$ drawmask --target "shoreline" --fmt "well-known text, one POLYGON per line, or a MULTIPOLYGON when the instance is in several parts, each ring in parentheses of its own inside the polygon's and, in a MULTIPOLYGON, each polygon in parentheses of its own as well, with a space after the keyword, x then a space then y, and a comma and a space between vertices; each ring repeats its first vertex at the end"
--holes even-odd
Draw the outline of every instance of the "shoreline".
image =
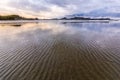
POLYGON ((120 20, 60 20, 46 19, 41 19, 39 20, 0 20, 0 24, 4 24, 15 23, 38 23, 42 21, 57 21, 67 23, 101 23, 101 22, 105 23, 114 22, 115 21, 116 22, 120 20))

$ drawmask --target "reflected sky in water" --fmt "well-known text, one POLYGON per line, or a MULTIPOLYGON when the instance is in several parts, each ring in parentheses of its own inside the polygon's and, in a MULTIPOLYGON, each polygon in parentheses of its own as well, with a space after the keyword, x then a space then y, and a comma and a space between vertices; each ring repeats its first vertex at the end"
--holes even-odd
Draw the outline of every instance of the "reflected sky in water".
MULTIPOLYGON (((19 80, 23 79, 32 80, 94 80, 92 79, 99 80, 111 80, 115 79, 116 80, 120 79, 120 46, 120 26, 119 28, 120 23, 115 22, 105 23, 77 23, 65 22, 65 23, 57 21, 45 21, 43 22, 35 23, 31 23, 19 24, 22 26, 17 27, 9 25, 10 24, 4 25, 0 25, 0 69, 1 73, 0 74, 0 78, 4 80, 19 80)), ((15 25, 17 24, 13 24, 11 25, 15 25)))
MULTIPOLYGON (((68 37, 76 39, 83 39, 86 43, 90 41, 94 41, 94 42, 102 47, 103 47, 107 46, 107 42, 114 42, 114 45, 118 45, 119 44, 120 36, 120 23, 88 23, 69 23, 53 22, 49 22, 45 21, 47 22, 32 23, 18 24, 22 26, 17 27, 13 26, 12 26, 8 24, 3 26, 1 23, 0 28, 0 47, 9 47, 9 45, 14 46, 13 43, 17 43, 15 44, 16 46, 19 45, 26 44, 31 41, 33 40, 42 39, 54 39, 52 38, 61 35, 61 37, 68 37)), ((11 24, 14 25, 19 25, 17 24, 11 24)))

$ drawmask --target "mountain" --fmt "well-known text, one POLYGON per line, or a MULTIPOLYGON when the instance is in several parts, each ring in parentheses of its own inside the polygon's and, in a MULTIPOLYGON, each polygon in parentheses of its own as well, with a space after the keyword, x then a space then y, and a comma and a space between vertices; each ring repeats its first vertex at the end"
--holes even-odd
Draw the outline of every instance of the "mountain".
POLYGON ((69 15, 65 16, 67 17, 103 17, 116 18, 120 18, 120 12, 111 12, 106 10, 108 9, 97 9, 99 10, 95 10, 87 13, 81 13, 69 15))
POLYGON ((105 17, 116 18, 120 18, 120 13, 83 13, 81 14, 76 14, 66 16, 68 17, 79 17, 83 16, 88 17, 105 17))

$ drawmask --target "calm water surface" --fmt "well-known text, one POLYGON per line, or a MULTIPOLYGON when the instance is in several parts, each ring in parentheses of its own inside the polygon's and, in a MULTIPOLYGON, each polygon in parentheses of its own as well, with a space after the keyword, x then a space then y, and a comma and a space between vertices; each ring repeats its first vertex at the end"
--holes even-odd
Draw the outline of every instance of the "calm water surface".
POLYGON ((81 22, 82 23, 74 22, 44 21, 40 21, 42 22, 30 23, 18 23, 0 24, 0 80, 120 80, 120 23, 118 22, 108 22, 104 23, 104 22, 91 23, 85 22, 87 23, 81 22))

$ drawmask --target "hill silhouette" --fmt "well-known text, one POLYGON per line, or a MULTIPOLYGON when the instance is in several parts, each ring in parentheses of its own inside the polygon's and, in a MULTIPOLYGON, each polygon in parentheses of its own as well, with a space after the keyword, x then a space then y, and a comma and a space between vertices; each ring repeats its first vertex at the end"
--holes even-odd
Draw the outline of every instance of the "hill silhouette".
POLYGON ((38 18, 28 18, 22 17, 18 15, 11 15, 1 16, 0 14, 0 20, 38 20, 38 18))

